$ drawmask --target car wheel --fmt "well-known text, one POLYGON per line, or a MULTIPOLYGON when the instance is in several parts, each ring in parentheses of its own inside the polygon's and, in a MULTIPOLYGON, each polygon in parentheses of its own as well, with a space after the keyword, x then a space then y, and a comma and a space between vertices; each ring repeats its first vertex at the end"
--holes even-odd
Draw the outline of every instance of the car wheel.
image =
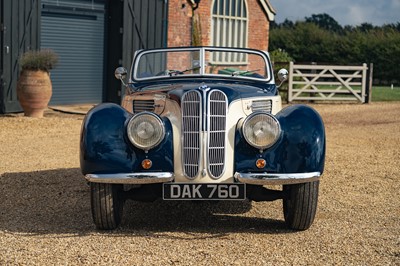
POLYGON ((120 192, 124 189, 122 185, 109 184, 99 183, 90 183, 91 191, 91 203, 92 217, 95 224, 98 229, 105 230, 109 230, 117 228, 120 223, 122 218, 123 208, 123 201, 120 196, 120 192))
POLYGON ((283 189, 285 193, 285 197, 283 200, 283 206, 284 218, 286 223, 289 228, 296 230, 306 230, 312 225, 314 218, 316 214, 318 198, 319 181, 315 181, 313 182, 305 183, 289 185, 284 185, 283 189))

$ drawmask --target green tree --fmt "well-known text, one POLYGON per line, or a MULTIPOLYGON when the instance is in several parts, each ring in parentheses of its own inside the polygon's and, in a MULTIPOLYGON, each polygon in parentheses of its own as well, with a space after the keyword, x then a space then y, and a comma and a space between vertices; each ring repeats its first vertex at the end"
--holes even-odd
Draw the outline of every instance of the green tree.
POLYGON ((294 60, 301 62, 328 62, 333 60, 334 54, 334 47, 337 42, 337 35, 322 29, 313 23, 297 22, 292 29, 288 28, 278 28, 270 31, 270 49, 273 50, 281 48, 294 58, 294 60))
POLYGON ((400 84, 400 23, 384 25, 381 27, 374 26, 368 23, 364 23, 358 26, 344 26, 339 33, 336 23, 329 15, 322 14, 320 15, 313 15, 306 21, 298 21, 294 23, 289 21, 274 26, 270 32, 270 51, 274 51, 280 49, 288 54, 295 62, 311 62, 346 65, 352 65, 366 63, 374 63, 374 79, 390 84, 393 83, 400 84))
POLYGON ((310 16, 312 17, 306 17, 304 21, 315 24, 321 28, 330 31, 338 33, 341 33, 343 29, 342 28, 340 24, 332 17, 329 15, 325 13, 321 14, 314 14, 310 16))

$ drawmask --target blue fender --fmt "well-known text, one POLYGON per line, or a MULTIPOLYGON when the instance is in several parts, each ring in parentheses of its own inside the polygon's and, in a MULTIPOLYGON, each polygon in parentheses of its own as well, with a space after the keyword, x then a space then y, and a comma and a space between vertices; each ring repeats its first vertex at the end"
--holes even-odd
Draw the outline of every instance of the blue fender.
POLYGON ((326 144, 325 129, 322 119, 318 113, 311 107, 304 105, 294 105, 283 109, 275 116, 280 124, 282 132, 280 139, 271 147, 261 152, 257 149, 249 145, 243 138, 240 128, 237 129, 235 140, 235 171, 240 172, 249 172, 290 173, 297 173, 318 172, 323 173, 324 168, 326 144), (255 161, 260 158, 264 158, 267 164, 265 169, 258 169, 255 165, 255 161))
POLYGON ((165 127, 166 136, 164 140, 156 147, 148 151, 147 155, 143 150, 134 147, 127 138, 126 127, 129 120, 133 115, 118 105, 110 103, 104 103, 97 106, 90 110, 83 121, 80 142, 80 163, 82 174, 103 174, 120 173, 147 172, 141 166, 142 159, 148 158, 153 161, 153 167, 147 171, 155 172, 156 171, 168 171, 173 172, 173 157, 172 128, 169 120, 162 117, 165 127))

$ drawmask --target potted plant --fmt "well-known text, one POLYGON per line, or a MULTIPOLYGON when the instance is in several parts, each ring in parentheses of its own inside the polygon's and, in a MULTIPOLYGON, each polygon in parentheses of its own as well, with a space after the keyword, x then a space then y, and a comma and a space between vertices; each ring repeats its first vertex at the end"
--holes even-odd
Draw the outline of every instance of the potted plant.
POLYGON ((34 117, 43 117, 44 110, 46 109, 50 100, 52 93, 52 84, 50 78, 50 70, 54 68, 58 61, 58 56, 52 49, 44 49, 46 50, 34 51, 29 51, 23 54, 20 59, 20 68, 21 70, 17 85, 17 93, 18 99, 24 111, 25 116, 34 117))

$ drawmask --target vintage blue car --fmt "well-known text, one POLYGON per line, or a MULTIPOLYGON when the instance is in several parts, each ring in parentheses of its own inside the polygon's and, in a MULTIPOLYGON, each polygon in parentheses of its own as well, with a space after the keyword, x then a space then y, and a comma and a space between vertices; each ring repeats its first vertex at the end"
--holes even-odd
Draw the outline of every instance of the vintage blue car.
MULTIPOLYGON (((292 105, 283 109, 268 53, 259 50, 211 47, 182 47, 174 48, 143 50, 136 52, 127 83, 123 82, 128 71, 120 66, 114 74, 126 86, 121 105, 109 103, 99 104, 88 112, 83 122, 80 145, 80 158, 81 170, 91 188, 91 209, 94 223, 98 229, 114 229, 120 224, 125 200, 152 201, 157 199, 170 200, 243 200, 264 201, 283 200, 283 216, 288 227, 297 230, 306 230, 313 222, 317 208, 319 181, 324 169, 325 151, 325 132, 322 119, 314 109, 304 105, 292 105)), ((282 82, 287 78, 288 72, 282 68, 277 75, 282 82)))

